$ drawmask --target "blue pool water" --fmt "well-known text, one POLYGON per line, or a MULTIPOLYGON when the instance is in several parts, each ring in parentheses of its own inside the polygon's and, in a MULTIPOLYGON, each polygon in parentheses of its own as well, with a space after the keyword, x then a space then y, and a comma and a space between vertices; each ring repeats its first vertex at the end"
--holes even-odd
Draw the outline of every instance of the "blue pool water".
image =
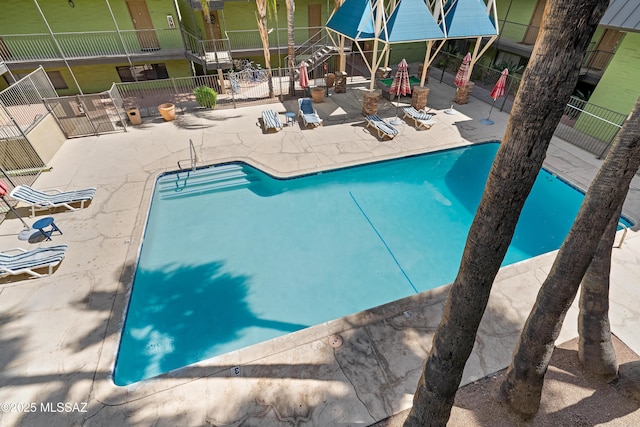
MULTIPOLYGON (((113 379, 117 385, 127 385, 192 363, 450 283, 455 278, 467 234, 499 143, 490 143, 285 180, 275 179, 242 163, 161 176, 156 183, 113 379)), ((541 171, 524 209, 503 266, 559 248, 576 215, 584 195, 546 171, 541 171)))

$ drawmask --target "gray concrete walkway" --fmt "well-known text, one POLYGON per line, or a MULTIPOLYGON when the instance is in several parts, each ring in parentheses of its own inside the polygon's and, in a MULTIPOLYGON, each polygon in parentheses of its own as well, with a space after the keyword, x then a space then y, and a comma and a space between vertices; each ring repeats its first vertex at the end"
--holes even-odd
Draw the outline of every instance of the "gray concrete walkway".
MULTIPOLYGON (((211 359, 126 387, 115 386, 111 377, 154 182, 158 174, 176 169, 179 161, 189 161, 189 140, 194 141, 199 165, 240 159, 279 177, 501 139, 508 116, 493 110, 494 126, 480 124, 491 106, 473 98, 453 115, 443 114, 453 98, 453 88, 437 82, 430 84, 429 106, 436 112, 437 124, 430 130, 418 131, 406 123, 398 126, 401 134, 391 141, 381 141, 367 130, 360 111, 365 86, 353 83, 346 94, 333 94, 316 107, 325 124, 319 129, 303 129, 299 122, 276 133, 263 134, 257 123, 262 109, 272 108, 279 113, 297 110, 297 101, 179 116, 175 122, 148 121, 123 133, 68 140, 51 161, 52 171, 41 175, 33 186, 40 188, 76 189, 88 186, 99 187, 93 203, 79 212, 60 211, 52 214, 64 234, 53 236, 53 243, 69 243, 68 254, 52 277, 31 280, 10 278, 0 285, 0 403, 0 425, 44 426, 93 425, 257 425, 261 426, 298 425, 368 425, 408 408, 446 298, 447 286, 211 359), (344 344, 334 349, 332 335, 340 335, 344 344)), ((463 378, 464 384, 506 367, 523 323, 555 255, 551 253, 501 269, 463 378)), ((622 248, 613 250, 612 293, 612 331, 636 352, 640 352, 640 288, 640 234, 631 230, 622 248)), ((554 139, 545 165, 582 189, 587 187, 600 162, 578 149, 554 139)), ((6 219, 0 226, 0 248, 46 246, 17 240, 22 225, 17 219, 6 219)), ((640 216, 637 180, 624 211, 637 222, 640 216)), ((576 310, 572 307, 559 340, 564 341, 576 336, 576 310)), ((379 113, 384 118, 394 117, 395 106, 382 100, 379 113)))

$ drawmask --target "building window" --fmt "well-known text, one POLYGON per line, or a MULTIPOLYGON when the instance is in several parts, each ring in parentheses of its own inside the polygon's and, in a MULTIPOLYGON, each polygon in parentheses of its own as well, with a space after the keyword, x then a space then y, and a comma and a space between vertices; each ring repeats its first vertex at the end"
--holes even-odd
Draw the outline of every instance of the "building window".
POLYGON ((47 71, 46 74, 56 90, 68 89, 68 86, 65 81, 60 71, 47 71))
POLYGON ((142 65, 137 65, 133 66, 133 69, 127 66, 115 67, 122 82, 146 81, 147 80, 165 79, 169 77, 166 68, 165 64, 146 64, 142 65))
MULTIPOLYGON (((63 89, 68 89, 68 86, 65 81, 60 71, 46 71, 46 74, 56 90, 63 89)), ((13 73, 13 75, 17 81, 29 75, 31 73, 13 73)), ((9 79, 5 78, 6 81, 9 82, 9 79)), ((12 84, 14 83, 9 83, 12 84)))

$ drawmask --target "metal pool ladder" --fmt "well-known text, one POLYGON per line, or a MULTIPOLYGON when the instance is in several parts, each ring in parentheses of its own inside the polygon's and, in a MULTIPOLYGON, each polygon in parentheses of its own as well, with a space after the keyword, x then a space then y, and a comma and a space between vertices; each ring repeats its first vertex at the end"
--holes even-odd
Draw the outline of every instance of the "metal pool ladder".
POLYGON ((623 232, 619 243, 613 247, 617 248, 621 248, 624 241, 626 237, 628 230, 628 228, 624 223, 620 222, 617 224, 623 228, 623 232))
MULTIPOLYGON (((196 152, 192 139, 189 139, 189 144, 190 164, 191 170, 196 171, 197 156, 196 152)), ((180 160, 176 163, 178 163, 178 168, 182 170, 181 162, 185 160, 180 160)))

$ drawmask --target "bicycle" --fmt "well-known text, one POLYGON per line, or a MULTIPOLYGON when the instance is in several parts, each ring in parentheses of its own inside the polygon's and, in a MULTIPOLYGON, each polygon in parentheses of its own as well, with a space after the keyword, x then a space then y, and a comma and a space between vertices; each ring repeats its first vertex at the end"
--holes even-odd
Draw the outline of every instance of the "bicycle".
POLYGON ((254 65, 253 61, 246 59, 238 59, 233 61, 234 63, 234 68, 239 69, 236 74, 237 74, 239 80, 247 82, 256 83, 265 82, 268 78, 268 73, 262 69, 260 64, 254 65))

